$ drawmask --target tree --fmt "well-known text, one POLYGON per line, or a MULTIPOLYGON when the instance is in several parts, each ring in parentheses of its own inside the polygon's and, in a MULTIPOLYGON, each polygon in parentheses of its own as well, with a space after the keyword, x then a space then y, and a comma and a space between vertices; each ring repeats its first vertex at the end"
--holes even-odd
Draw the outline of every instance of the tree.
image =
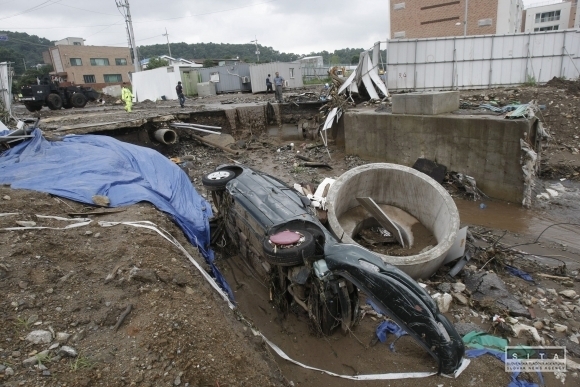
POLYGON ((165 67, 169 66, 169 61, 161 58, 157 56, 154 56, 149 59, 146 70, 151 70, 156 68, 165 67))
POLYGON ((341 61, 339 56, 337 55, 332 55, 332 57, 330 59, 330 64, 333 65, 339 65, 341 61))
POLYGON ((205 59, 203 63, 203 67, 205 68, 214 67, 215 65, 214 66, 214 61, 210 59, 205 59))
POLYGON ((359 55, 353 55, 351 59, 351 64, 353 65, 357 65, 359 61, 360 57, 359 55))

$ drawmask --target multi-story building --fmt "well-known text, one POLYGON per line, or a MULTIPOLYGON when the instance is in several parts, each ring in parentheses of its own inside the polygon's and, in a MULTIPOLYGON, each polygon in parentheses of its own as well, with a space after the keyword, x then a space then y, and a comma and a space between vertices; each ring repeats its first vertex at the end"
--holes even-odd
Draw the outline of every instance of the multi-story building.
POLYGON ((523 32, 537 32, 559 30, 574 28, 580 28, 578 17, 580 16, 579 4, 578 0, 560 0, 556 1, 547 1, 544 3, 535 4, 524 11, 524 25, 522 29, 523 32))
POLYGON ((86 46, 82 38, 67 38, 57 42, 54 47, 50 47, 48 52, 43 55, 45 62, 53 65, 55 75, 64 82, 79 85, 89 85, 93 87, 100 87, 112 84, 119 84, 123 82, 130 82, 129 74, 134 71, 129 48, 121 47, 93 46, 86 46))
POLYGON ((422 38, 454 36, 494 34, 512 34, 520 31, 522 22, 523 0, 391 0, 391 35, 392 39, 403 38, 422 38))

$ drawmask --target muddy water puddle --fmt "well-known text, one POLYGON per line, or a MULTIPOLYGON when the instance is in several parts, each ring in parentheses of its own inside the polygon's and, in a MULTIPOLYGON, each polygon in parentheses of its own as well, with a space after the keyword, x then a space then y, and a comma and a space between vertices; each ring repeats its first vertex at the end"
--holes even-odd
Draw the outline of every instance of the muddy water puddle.
MULTIPOLYGON (((232 285, 238 306, 242 314, 253 322, 258 329, 270 340, 284 351, 290 358, 306 365, 349 376, 398 372, 437 372, 437 362, 408 336, 400 338, 395 345, 396 352, 390 352, 389 345, 394 337, 389 335, 388 344, 380 343, 370 345, 375 336, 375 330, 380 321, 375 317, 366 315, 350 334, 345 336, 338 332, 328 337, 324 337, 317 335, 304 310, 298 309, 290 311, 287 316, 283 316, 274 308, 267 285, 253 275, 239 257, 231 257, 227 266, 230 270, 225 273, 227 281, 232 285)), ((354 382, 358 386, 377 386, 378 381, 353 381, 329 376, 316 371, 306 369, 277 357, 277 362, 283 374, 296 385, 309 386, 352 386, 354 382)), ((417 384, 411 379, 397 385, 413 386, 417 384)), ((361 303, 366 303, 366 298, 361 294, 361 303)))

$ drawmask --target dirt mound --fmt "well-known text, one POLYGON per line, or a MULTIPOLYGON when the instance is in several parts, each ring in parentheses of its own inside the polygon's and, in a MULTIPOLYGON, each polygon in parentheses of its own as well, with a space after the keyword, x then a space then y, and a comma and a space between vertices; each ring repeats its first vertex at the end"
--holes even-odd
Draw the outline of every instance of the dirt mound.
MULTIPOLYGON (((203 262, 197 251, 187 243, 179 229, 164 215, 147 203, 124 208, 125 211, 92 217, 93 221, 84 228, 0 231, 0 320, 0 385, 63 386, 179 385, 200 386, 273 386, 282 385, 274 364, 249 330, 245 330, 232 313, 178 249, 153 231, 129 226, 101 227, 97 221, 149 220, 176 236, 196 260, 203 262), (25 339, 33 331, 44 331, 47 337, 44 343, 34 344, 25 339), (113 329, 130 304, 132 308, 117 330, 113 329), (72 351, 64 350, 64 346, 71 347, 78 355, 71 358, 72 351)), ((69 217, 68 213, 83 212, 87 209, 80 204, 29 191, 17 191, 1 186, 0 194, 0 229, 18 226, 19 221, 35 222, 39 226, 61 228, 72 222, 39 218, 35 214, 69 217)))
POLYGON ((577 95, 580 94, 580 79, 574 80, 569 80, 562 78, 555 77, 546 83, 547 86, 553 87, 559 89, 566 89, 569 93, 577 95))

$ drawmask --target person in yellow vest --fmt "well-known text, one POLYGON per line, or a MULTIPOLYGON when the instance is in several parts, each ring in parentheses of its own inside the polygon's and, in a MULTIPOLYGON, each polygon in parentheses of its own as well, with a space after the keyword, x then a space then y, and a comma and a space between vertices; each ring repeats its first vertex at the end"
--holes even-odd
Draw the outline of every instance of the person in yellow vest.
POLYGON ((131 90, 128 88, 126 83, 123 83, 122 90, 122 99, 125 103, 125 109, 128 113, 132 111, 132 102, 133 96, 131 90))

